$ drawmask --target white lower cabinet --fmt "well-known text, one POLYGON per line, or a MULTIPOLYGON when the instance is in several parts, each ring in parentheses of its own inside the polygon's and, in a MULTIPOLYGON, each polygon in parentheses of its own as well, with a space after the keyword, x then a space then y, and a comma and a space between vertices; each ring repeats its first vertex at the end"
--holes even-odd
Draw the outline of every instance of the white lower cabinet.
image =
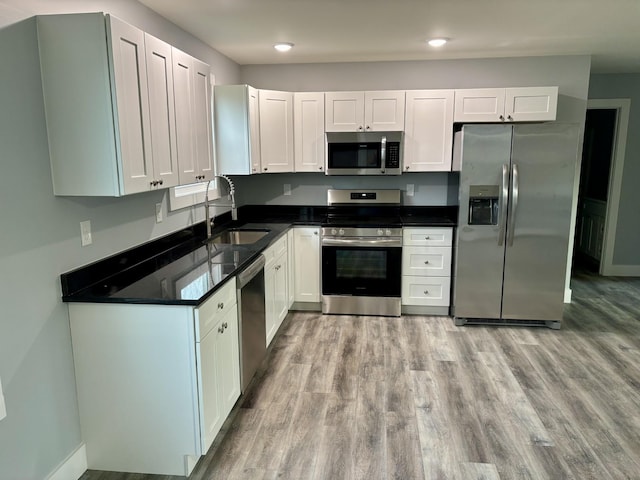
POLYGON ((403 228, 402 279, 402 305, 414 307, 439 307, 448 308, 450 304, 452 245, 452 237, 453 229, 446 227, 403 228))
POLYGON ((294 302, 320 302, 320 227, 311 226, 307 227, 294 227, 294 302))
POLYGON ((169 475, 189 476, 201 454, 205 454, 240 394, 238 328, 235 282, 230 281, 201 306, 74 303, 69 304, 70 320, 82 436, 86 446, 87 464, 89 469, 169 475))
POLYGON ((288 284, 287 280, 288 272, 288 259, 287 236, 285 235, 264 251, 265 261, 265 294, 266 338, 266 346, 270 344, 288 312, 288 284))

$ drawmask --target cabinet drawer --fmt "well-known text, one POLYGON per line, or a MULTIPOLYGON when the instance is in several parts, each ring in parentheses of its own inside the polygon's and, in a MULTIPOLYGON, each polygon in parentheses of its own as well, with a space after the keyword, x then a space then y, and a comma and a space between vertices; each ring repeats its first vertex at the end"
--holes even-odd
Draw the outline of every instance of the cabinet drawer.
POLYGON ((450 277, 432 277, 402 276, 402 305, 430 306, 449 306, 450 302, 450 277))
POLYGON ((403 247, 402 274, 416 276, 450 276, 451 266, 451 247, 428 247, 406 246, 403 247))
POLYGON ((449 247, 452 245, 452 239, 453 229, 448 227, 435 227, 421 228, 403 228, 403 245, 426 246, 449 247))
POLYGON ((204 303, 200 307, 195 310, 196 339, 198 341, 205 337, 206 335, 228 311, 236 308, 237 299, 236 296, 236 282, 232 279, 226 283, 223 287, 204 303))
POLYGON ((287 251, 287 237, 288 236, 284 235, 264 251, 263 254, 265 258, 265 270, 278 258, 287 251))

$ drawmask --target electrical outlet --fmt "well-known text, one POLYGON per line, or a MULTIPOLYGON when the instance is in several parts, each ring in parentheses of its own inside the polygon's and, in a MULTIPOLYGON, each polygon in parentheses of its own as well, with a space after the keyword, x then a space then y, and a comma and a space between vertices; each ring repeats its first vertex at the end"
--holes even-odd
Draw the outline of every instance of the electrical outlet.
POLYGON ((3 394, 1 380, 0 381, 0 420, 4 419, 7 415, 6 410, 6 406, 4 396, 3 394))
POLYGON ((286 196, 290 196, 291 194, 291 184, 284 184, 284 195, 286 196))
POLYGON ((81 246, 87 246, 92 244, 91 222, 88 220, 86 221, 80 222, 81 236, 81 246))
POLYGON ((414 196, 415 190, 414 184, 407 184, 406 189, 407 196, 414 196))
POLYGON ((162 204, 163 203, 158 203, 154 206, 156 207, 155 213, 156 217, 156 223, 160 223, 163 221, 162 204))

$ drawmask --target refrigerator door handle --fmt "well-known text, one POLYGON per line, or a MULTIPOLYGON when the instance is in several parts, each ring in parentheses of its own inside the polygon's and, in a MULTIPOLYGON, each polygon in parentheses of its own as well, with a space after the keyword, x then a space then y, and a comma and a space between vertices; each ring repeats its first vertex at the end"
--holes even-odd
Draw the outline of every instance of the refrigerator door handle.
POLYGON ((519 187, 518 168, 516 164, 512 164, 511 187, 511 206, 509 214, 509 223, 507 235, 508 246, 512 246, 514 241, 516 216, 518 201, 519 191, 519 187))
POLYGON ((508 190, 508 183, 509 179, 508 172, 508 165, 503 163, 502 168, 502 172, 501 195, 499 207, 500 211, 499 220, 498 246, 502 246, 504 241, 506 228, 506 214, 507 210, 508 190))

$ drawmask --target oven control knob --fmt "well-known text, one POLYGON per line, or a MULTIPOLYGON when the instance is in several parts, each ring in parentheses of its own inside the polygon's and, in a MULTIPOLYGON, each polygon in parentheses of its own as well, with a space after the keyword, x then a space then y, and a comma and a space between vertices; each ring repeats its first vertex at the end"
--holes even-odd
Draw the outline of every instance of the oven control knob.
POLYGON ((331 230, 331 234, 334 235, 338 234, 337 233, 337 231, 335 228, 331 230))
POLYGON ((392 233, 390 229, 386 229, 385 231, 385 235, 390 236, 392 233))
POLYGON ((384 232, 382 229, 378 229, 377 231, 377 235, 380 236, 381 236, 385 233, 384 232))
POLYGON ((345 233, 344 229, 340 229, 338 233, 340 234, 338 235, 344 235, 345 233))

